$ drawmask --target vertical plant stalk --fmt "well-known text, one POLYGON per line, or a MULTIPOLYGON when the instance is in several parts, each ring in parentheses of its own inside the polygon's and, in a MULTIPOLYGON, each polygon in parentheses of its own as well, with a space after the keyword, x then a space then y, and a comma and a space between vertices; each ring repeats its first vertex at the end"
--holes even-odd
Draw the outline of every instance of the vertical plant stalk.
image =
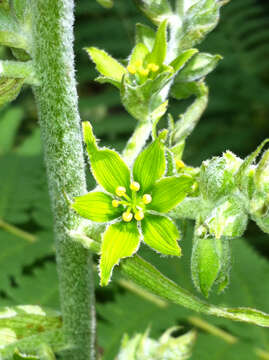
POLYGON ((77 215, 70 210, 64 196, 64 192, 71 196, 78 196, 86 192, 83 152, 74 70, 73 37, 73 0, 34 0, 33 5, 33 59, 36 72, 40 79, 40 87, 33 88, 38 106, 40 126, 43 142, 49 187, 54 217, 57 265, 60 287, 61 310, 64 322, 64 331, 67 342, 71 347, 64 356, 64 360, 95 360, 94 349, 95 318, 93 276, 90 252, 78 243, 71 240, 68 232, 76 228, 79 219, 77 215))

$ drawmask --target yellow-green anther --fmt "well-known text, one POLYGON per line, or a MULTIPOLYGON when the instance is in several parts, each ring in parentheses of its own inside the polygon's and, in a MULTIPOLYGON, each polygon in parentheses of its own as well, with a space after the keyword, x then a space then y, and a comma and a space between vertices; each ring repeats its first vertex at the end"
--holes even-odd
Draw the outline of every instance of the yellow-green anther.
POLYGON ((181 160, 176 160, 176 165, 177 169, 181 169, 185 167, 185 163, 181 160))
POLYGON ((131 183, 130 188, 132 190, 137 192, 137 190, 138 192, 140 188, 140 184, 139 183, 134 181, 134 182, 131 183))
POLYGON ((134 215, 136 216, 134 216, 137 221, 141 221, 144 217, 144 212, 141 210, 140 210, 134 215))
POLYGON ((119 206, 120 202, 119 201, 114 199, 113 201, 112 199, 112 206, 116 208, 119 206))
POLYGON ((144 194, 142 198, 142 200, 144 204, 148 204, 151 203, 152 199, 151 195, 149 194, 144 194))
POLYGON ((147 67, 148 70, 153 72, 157 72, 159 70, 159 66, 158 65, 153 63, 149 63, 147 67))
POLYGON ((133 75, 136 73, 136 67, 132 65, 128 65, 127 68, 128 72, 133 75))
POLYGON ((123 213, 122 216, 123 221, 128 222, 130 222, 132 220, 133 216, 133 214, 131 212, 127 211, 123 213))
POLYGON ((126 188, 122 186, 118 186, 116 189, 116 195, 120 196, 120 197, 125 195, 126 193, 126 188))

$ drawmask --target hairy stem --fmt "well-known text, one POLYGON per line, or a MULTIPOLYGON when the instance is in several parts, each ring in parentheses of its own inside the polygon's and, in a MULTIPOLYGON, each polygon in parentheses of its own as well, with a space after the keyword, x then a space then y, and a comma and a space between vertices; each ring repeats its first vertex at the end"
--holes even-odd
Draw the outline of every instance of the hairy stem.
POLYGON ((73 36, 73 0, 34 0, 33 5, 33 59, 35 68, 40 80, 40 87, 33 88, 38 106, 40 124, 45 156, 49 187, 54 217, 57 265, 60 287, 61 310, 63 314, 65 339, 70 348, 64 355, 64 360, 95 360, 94 347, 95 321, 92 261, 90 253, 79 243, 72 241, 69 232, 76 227, 79 220, 77 215, 69 209, 69 205, 64 196, 64 191, 71 197, 80 195, 86 192, 83 152, 74 73, 73 36))

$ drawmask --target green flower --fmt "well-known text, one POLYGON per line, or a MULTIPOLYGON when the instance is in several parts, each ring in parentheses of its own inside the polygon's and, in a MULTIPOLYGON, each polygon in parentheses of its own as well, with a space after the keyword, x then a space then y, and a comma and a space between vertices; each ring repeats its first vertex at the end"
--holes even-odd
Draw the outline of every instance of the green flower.
POLYGON ((92 172, 96 180, 106 192, 100 191, 93 191, 75 198, 72 207, 81 216, 96 222, 109 223, 102 237, 100 268, 101 285, 107 285, 111 277, 113 267, 123 258, 132 256, 138 249, 141 240, 154 249, 162 254, 180 256, 181 250, 177 242, 180 238, 180 234, 175 224, 166 216, 162 214, 169 211, 185 198, 193 183, 192 178, 187 175, 164 177, 166 166, 164 145, 159 137, 139 154, 134 163, 132 173, 118 154, 114 150, 98 148, 90 123, 83 123, 84 137, 89 155, 92 172))

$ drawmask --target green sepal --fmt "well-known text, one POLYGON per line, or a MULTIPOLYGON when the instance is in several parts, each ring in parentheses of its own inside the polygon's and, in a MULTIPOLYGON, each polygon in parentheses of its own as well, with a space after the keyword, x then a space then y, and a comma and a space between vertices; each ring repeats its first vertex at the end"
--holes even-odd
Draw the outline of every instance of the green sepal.
POLYGON ((9 102, 13 101, 19 94, 24 83, 24 79, 2 78, 0 78, 0 107, 4 105, 9 102))
POLYGON ((118 264, 120 259, 132 256, 138 249, 140 240, 140 237, 136 222, 134 221, 127 223, 122 221, 117 223, 110 225, 106 230, 103 235, 101 250, 100 269, 100 285, 105 286, 109 283, 112 273, 114 266, 118 264))
POLYGON ((137 5, 152 22, 157 25, 161 23, 164 19, 172 15, 173 14, 172 9, 168 0, 134 0, 137 5))
POLYGON ((86 51, 89 55, 91 59, 95 64, 97 69, 100 73, 102 75, 106 78, 110 79, 120 84, 122 80, 123 75, 126 73, 126 70, 123 65, 122 65, 116 60, 103 50, 93 47, 88 47, 90 48, 85 48, 86 51))
POLYGON ((201 96, 201 87, 200 82, 192 81, 194 82, 174 82, 171 88, 171 96, 176 99, 179 100, 186 99, 193 95, 197 97, 201 96))
POLYGON ((240 190, 245 194, 250 197, 254 191, 255 186, 254 181, 254 176, 255 170, 253 169, 253 165, 252 165, 262 150, 265 145, 269 142, 269 139, 265 139, 258 147, 258 148, 245 159, 244 160, 235 175, 235 179, 236 183, 239 187, 240 190))
POLYGON ((254 192, 253 196, 250 202, 249 212, 250 212, 252 220, 255 221, 262 231, 268 234, 269 234, 269 203, 268 194, 266 194, 266 195, 262 193, 257 191, 258 192, 254 192))
POLYGON ((178 73, 175 79, 175 82, 188 82, 195 81, 204 77, 214 70, 216 67, 218 63, 222 58, 220 55, 213 55, 206 53, 199 53, 195 55, 191 58, 191 59, 183 69, 183 70, 178 73))
POLYGON ((180 239, 180 235, 179 231, 174 223, 170 219, 165 216, 152 214, 146 214, 145 218, 141 222, 143 237, 144 242, 149 246, 160 253, 166 255, 181 256, 181 249, 178 244, 178 240, 180 239))
POLYGON ((200 174, 199 183, 200 190, 204 198, 209 200, 216 201, 222 197, 230 193, 235 187, 235 182, 234 175, 233 171, 229 167, 227 161, 225 157, 215 157, 211 159, 203 162, 201 168, 200 174))
POLYGON ((185 198, 190 191, 193 184, 193 178, 183 175, 181 176, 173 176, 161 179, 160 181, 156 182, 152 190, 151 194, 152 198, 152 202, 147 206, 147 208, 163 213, 170 211, 172 209, 185 198))
POLYGON ((90 162, 92 172, 96 180, 104 189, 113 194, 115 193, 117 187, 122 186, 126 188, 127 193, 130 185, 130 170, 121 158, 118 153, 112 150, 106 149, 99 149, 96 143, 96 140, 93 134, 91 126, 89 122, 83 122, 83 128, 84 140, 86 144, 90 162))
MULTIPOLYGON (((178 47, 181 49, 187 49, 192 47, 196 44, 201 42, 205 36, 215 28, 219 20, 219 16, 220 8, 225 3, 214 0, 199 0, 188 8, 186 12, 181 19, 183 25, 180 29, 178 37, 179 38, 178 47)), ((181 14, 178 15, 181 17, 181 14)))
POLYGON ((211 213, 207 217, 204 223, 207 227, 210 234, 218 239, 222 237, 232 238, 241 237, 244 233, 246 229, 248 220, 248 216, 243 207, 243 200, 239 198, 235 197, 224 201, 213 209, 211 213))
POLYGON ((163 72, 160 73, 153 79, 148 78, 143 84, 139 85, 135 85, 129 80, 129 76, 124 76, 121 88, 121 99, 124 106, 129 113, 136 119, 141 122, 144 121, 148 121, 149 114, 153 112, 162 102, 158 95, 163 88, 170 80, 173 74, 173 68, 166 66, 162 66, 163 72))
POLYGON ((189 49, 187 50, 182 52, 177 58, 172 61, 169 65, 173 67, 175 71, 176 72, 182 69, 183 66, 199 51, 196 49, 189 49))
POLYGON ((161 67, 165 61, 167 49, 167 22, 165 19, 160 25, 157 31, 155 40, 153 48, 151 53, 147 56, 146 61, 148 63, 153 63, 158 65, 161 67))
POLYGON ((138 23, 137 25, 136 23, 136 34, 135 38, 136 40, 136 44, 141 43, 142 43, 150 50, 148 51, 152 51, 154 45, 155 39, 155 34, 154 30, 150 27, 146 25, 138 23))
POLYGON ((15 17, 11 15, 11 11, 8 11, 3 8, 0 8, 0 44, 9 47, 23 49, 29 51, 29 46, 28 39, 22 30, 19 23, 17 22, 15 17))
POLYGON ((74 198, 74 202, 71 207, 81 216, 85 218, 89 219, 95 222, 107 222, 119 217, 122 211, 121 207, 117 208, 112 206, 112 202, 113 198, 109 195, 102 192, 93 191, 85 195, 74 198))
POLYGON ((135 65, 136 60, 137 61, 141 61, 143 63, 145 58, 149 53, 147 46, 142 43, 138 43, 134 48, 131 54, 130 58, 129 65, 135 65))
POLYGON ((164 145, 158 137, 155 141, 154 141, 141 152, 136 159, 133 166, 133 179, 139 183, 141 187, 141 191, 146 192, 150 190, 156 181, 160 179, 164 175, 166 167, 165 154, 164 145))
POLYGON ((121 84, 118 82, 112 79, 102 76, 98 76, 98 77, 94 79, 97 82, 101 84, 103 84, 107 83, 111 84, 119 89, 121 88, 121 84))
POLYGON ((267 197, 269 193, 269 150, 267 150, 263 155, 256 169, 254 176, 255 187, 259 192, 263 193, 265 197, 267 197))

